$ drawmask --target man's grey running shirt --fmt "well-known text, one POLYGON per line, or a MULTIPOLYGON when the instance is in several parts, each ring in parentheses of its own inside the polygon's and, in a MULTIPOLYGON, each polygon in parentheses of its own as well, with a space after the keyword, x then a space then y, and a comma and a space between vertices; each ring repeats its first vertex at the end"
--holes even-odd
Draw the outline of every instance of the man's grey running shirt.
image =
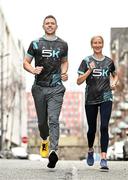
POLYGON ((89 65, 92 60, 95 64, 95 68, 92 71, 90 75, 87 77, 86 82, 85 99, 85 103, 88 104, 96 104, 101 103, 107 101, 112 101, 112 92, 110 86, 110 74, 114 72, 115 70, 115 66, 113 60, 106 56, 101 60, 97 60, 94 56, 88 56, 82 61, 78 70, 78 74, 83 74, 89 69, 89 65))

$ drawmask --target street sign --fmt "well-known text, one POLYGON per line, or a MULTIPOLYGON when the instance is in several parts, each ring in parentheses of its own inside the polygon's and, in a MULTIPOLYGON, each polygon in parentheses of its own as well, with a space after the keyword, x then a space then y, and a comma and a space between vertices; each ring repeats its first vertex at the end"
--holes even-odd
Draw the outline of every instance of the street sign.
POLYGON ((28 137, 24 136, 23 138, 22 136, 22 143, 23 143, 27 144, 28 142, 28 137))

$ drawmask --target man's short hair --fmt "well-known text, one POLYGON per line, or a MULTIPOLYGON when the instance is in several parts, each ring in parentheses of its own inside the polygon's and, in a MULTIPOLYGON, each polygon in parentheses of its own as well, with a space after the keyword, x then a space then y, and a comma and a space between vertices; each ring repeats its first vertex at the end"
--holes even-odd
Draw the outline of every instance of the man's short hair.
POLYGON ((57 25, 57 20, 56 19, 53 15, 49 15, 45 17, 43 23, 44 23, 46 19, 51 18, 55 20, 55 21, 57 25))

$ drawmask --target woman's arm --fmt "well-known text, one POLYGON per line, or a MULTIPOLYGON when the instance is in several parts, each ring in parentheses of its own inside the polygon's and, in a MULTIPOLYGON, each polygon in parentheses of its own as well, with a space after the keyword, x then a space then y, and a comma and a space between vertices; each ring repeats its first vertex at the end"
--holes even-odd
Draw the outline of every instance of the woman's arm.
POLYGON ((83 83, 91 73, 95 67, 95 65, 94 61, 93 61, 89 63, 89 69, 83 74, 78 76, 77 81, 78 86, 79 85, 83 83))
POLYGON ((80 85, 85 81, 92 71, 92 69, 88 69, 84 74, 78 76, 77 80, 77 84, 80 85))
POLYGON ((116 85, 117 86, 118 81, 119 77, 118 79, 118 74, 115 72, 111 73, 112 76, 111 77, 111 82, 110 86, 111 84, 111 89, 114 90, 115 90, 116 85))

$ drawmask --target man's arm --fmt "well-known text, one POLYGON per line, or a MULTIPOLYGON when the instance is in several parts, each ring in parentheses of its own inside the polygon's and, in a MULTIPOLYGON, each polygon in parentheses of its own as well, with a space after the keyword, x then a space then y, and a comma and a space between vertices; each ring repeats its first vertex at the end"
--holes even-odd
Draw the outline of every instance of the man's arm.
POLYGON ((63 58, 61 61, 61 77, 62 81, 64 81, 68 80, 68 76, 67 72, 68 70, 68 64, 69 66, 67 58, 63 58))
POLYGON ((29 72, 35 75, 38 74, 40 74, 43 69, 43 67, 36 66, 35 68, 31 65, 32 59, 33 58, 27 56, 24 58, 23 65, 24 69, 29 72))

